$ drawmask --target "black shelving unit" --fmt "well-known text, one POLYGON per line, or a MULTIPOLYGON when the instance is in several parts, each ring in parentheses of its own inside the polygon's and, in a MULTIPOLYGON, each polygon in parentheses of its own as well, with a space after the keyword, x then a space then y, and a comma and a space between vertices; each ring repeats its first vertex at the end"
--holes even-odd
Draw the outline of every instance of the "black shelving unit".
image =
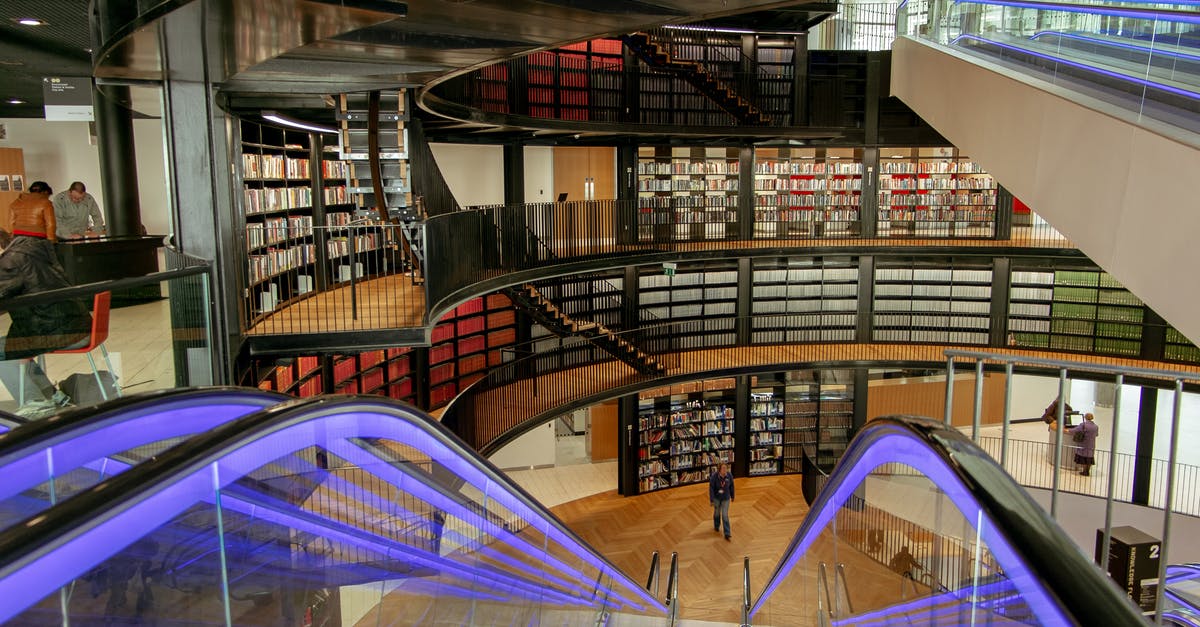
POLYGON ((992 271, 989 261, 977 261, 948 258, 881 258, 876 262, 873 341, 977 345, 987 345, 989 341, 992 271))
POLYGON ((861 233, 861 198, 863 167, 863 150, 851 148, 812 148, 762 147, 755 150, 755 208, 754 237, 764 239, 806 237, 838 237, 855 236, 861 233))
POLYGON ((733 463, 735 458, 734 405, 728 390, 698 391, 662 396, 643 395, 639 400, 638 413, 638 478, 639 492, 644 493, 660 489, 704 482, 719 463, 733 463))
POLYGON ((737 295, 738 270, 736 261, 678 263, 675 276, 668 276, 661 266, 645 266, 638 269, 638 289, 641 324, 654 324, 669 320, 674 323, 657 335, 647 331, 648 343, 642 347, 653 353, 721 346, 731 346, 736 343, 737 295))
POLYGON ((753 264, 752 322, 753 330, 752 341, 756 343, 824 342, 854 341, 856 336, 859 282, 858 259, 851 257, 786 257, 771 259, 754 259, 753 264))
POLYGON ((1054 350, 1134 357, 1140 356, 1144 331, 1145 305, 1107 273, 1099 270, 1082 269, 1034 269, 1014 268, 1011 280, 1008 327, 1010 344, 1021 348, 1044 348, 1054 350))

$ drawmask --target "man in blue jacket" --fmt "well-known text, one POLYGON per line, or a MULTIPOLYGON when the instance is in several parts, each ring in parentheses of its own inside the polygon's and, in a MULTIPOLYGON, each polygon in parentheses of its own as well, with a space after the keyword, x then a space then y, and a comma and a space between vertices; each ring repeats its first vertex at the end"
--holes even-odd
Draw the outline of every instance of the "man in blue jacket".
POLYGON ((731 528, 729 516, 729 506, 734 497, 734 487, 733 478, 726 463, 720 463, 716 472, 710 474, 709 487, 710 502, 713 507, 713 522, 715 531, 720 531, 723 523, 725 540, 730 540, 731 534, 731 528))

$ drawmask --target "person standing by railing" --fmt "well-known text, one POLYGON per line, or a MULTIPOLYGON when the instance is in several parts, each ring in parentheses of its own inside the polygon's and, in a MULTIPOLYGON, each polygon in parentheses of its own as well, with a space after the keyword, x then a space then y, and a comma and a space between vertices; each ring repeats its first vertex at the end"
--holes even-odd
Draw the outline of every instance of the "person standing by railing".
POLYGON ((1094 414, 1086 413, 1082 422, 1078 425, 1066 429, 1067 433, 1071 434, 1072 440, 1078 448, 1074 456, 1075 463, 1084 469, 1079 473, 1084 476, 1090 476, 1090 469, 1095 463, 1095 445, 1099 430, 1094 421, 1094 414))

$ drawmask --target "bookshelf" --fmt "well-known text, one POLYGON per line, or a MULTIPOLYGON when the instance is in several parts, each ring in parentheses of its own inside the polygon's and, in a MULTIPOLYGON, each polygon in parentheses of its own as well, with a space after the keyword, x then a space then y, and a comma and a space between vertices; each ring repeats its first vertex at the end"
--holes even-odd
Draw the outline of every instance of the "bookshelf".
POLYGON ((797 257, 793 258, 769 258, 753 260, 752 326, 754 343, 825 342, 854 341, 856 336, 859 280, 858 259, 850 257, 797 257))
POLYGON ((623 84, 624 61, 621 40, 602 38, 569 45, 552 51, 540 51, 527 56, 528 97, 529 115, 533 117, 578 121, 596 121, 621 122, 624 113, 623 84))
POLYGON ((755 58, 758 70, 756 83, 757 93, 756 101, 762 111, 778 124, 789 125, 793 107, 795 72, 794 60, 795 52, 795 41, 791 38, 772 39, 761 36, 756 41, 755 58))
POLYGON ((830 467, 844 452, 853 434, 854 399, 853 372, 849 370, 795 370, 751 377, 750 475, 801 472, 803 454, 805 450, 823 467, 830 467), (762 423, 754 423, 756 406, 764 414, 762 423), (755 441, 763 444, 756 448, 755 441), (781 418, 781 422, 768 418, 781 418))
POLYGON ((516 343, 516 310, 507 295, 495 293, 467 301, 442 317, 432 331, 429 353, 429 367, 430 409, 443 406, 464 389, 484 376, 489 368, 500 365, 512 359, 512 354, 506 355, 503 349, 511 347, 516 343))
POLYGON ((704 482, 721 462, 732 464, 735 458, 734 411, 732 396, 733 379, 725 379, 672 386, 670 390, 651 390, 638 395, 638 476, 639 494, 661 489, 704 482))
POLYGON ((996 181, 975 163, 951 147, 899 148, 885 147, 880 149, 878 188, 878 234, 883 237, 894 236, 987 238, 995 236, 997 189, 996 181))
POLYGON ((1011 279, 1008 325, 1009 344, 1024 348, 1034 348, 1135 357, 1141 354, 1145 305, 1108 274, 1100 270, 1082 269, 1030 269, 1014 267, 1011 279))
POLYGON ((342 394, 375 394, 415 403, 412 348, 390 348, 351 354, 319 356, 305 356, 276 360, 258 365, 257 387, 299 397, 311 397, 331 392, 342 394))
POLYGON ((880 259, 875 271, 875 291, 873 340, 879 342, 902 342, 985 345, 989 342, 992 271, 990 265, 950 258, 941 259, 921 258, 917 259, 880 259))
POLYGON ((809 125, 816 127, 836 127, 863 128, 865 124, 868 53, 861 51, 827 50, 812 50, 808 55, 809 99, 809 125))
POLYGON ((738 273, 736 259, 704 262, 678 263, 675 277, 665 275, 661 266, 643 266, 638 268, 639 318, 643 325, 652 325, 668 320, 673 323, 650 341, 664 344, 660 346, 643 346, 648 352, 656 353, 687 349, 736 345, 737 289, 738 273))
POLYGON ((778 396, 775 388, 756 388, 751 391, 749 414, 748 474, 752 476, 781 473, 784 454, 785 406, 784 396, 778 396))
POLYGON ((347 165, 330 149, 314 149, 313 134, 242 120, 238 127, 241 152, 241 213, 243 221, 247 271, 245 298, 250 320, 269 313, 284 303, 325 287, 327 260, 333 257, 325 227, 349 223, 354 207, 347 192, 347 165))
POLYGON ((638 160, 638 241, 694 241, 737 238, 737 207, 740 171, 739 149, 706 147, 639 147, 638 160))
POLYGON ((754 237, 762 239, 858 235, 861 231, 860 213, 863 165, 861 148, 811 148, 763 147, 755 150, 754 195, 755 202, 754 237))
POLYGON ((1172 327, 1168 326, 1165 335, 1164 358, 1169 361, 1173 361, 1191 363, 1200 363, 1200 350, 1181 333, 1172 327))

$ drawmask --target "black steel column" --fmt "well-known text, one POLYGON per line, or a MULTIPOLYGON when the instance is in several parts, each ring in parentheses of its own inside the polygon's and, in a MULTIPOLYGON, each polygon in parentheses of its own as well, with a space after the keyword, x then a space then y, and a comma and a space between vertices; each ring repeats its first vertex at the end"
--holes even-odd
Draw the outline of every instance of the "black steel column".
POLYGON ((734 462, 731 466, 731 471, 734 477, 744 477, 749 475, 749 441, 750 435, 749 428, 751 393, 749 382, 749 375, 740 375, 735 378, 735 422, 734 429, 735 453, 734 462))
POLYGON ((234 195, 230 163, 241 158, 227 140, 232 119, 215 103, 216 95, 211 76, 219 74, 224 66, 221 57, 222 45, 209 46, 202 29, 195 25, 206 23, 205 3, 195 2, 173 11, 162 21, 160 45, 164 70, 164 119, 166 128, 175 244, 184 252, 210 261, 214 268, 209 307, 214 342, 211 351, 215 384, 225 384, 233 380, 233 347, 241 343, 240 304, 244 302, 245 251, 236 245, 232 199, 234 195))
POLYGON ((625 496, 630 496, 638 494, 638 459, 637 455, 639 443, 638 414, 638 398, 636 394, 621 396, 618 400, 619 436, 618 455, 618 494, 625 496))
POLYGON ((879 149, 875 147, 865 147, 863 151, 863 175, 861 183, 859 218, 861 236, 865 238, 875 237, 877 233, 878 211, 877 175, 879 160, 879 149))
POLYGON ((636 204, 637 198, 637 144, 629 142, 619 144, 616 148, 617 178, 616 193, 617 205, 615 230, 617 242, 624 244, 632 244, 637 242, 637 230, 638 208, 636 204))
POLYGON ((519 204, 525 202, 525 183, 524 146, 521 142, 507 143, 503 146, 504 204, 519 204))
POLYGON ((621 329, 626 330, 640 328, 640 318, 639 311, 640 303, 639 276, 636 266, 626 266, 624 269, 621 318, 621 329))
POLYGON ((874 291, 875 257, 871 256, 861 256, 859 260, 859 270, 858 279, 859 283, 857 309, 857 319, 855 341, 861 343, 873 341, 873 319, 874 291))
POLYGON ((93 96, 101 181, 103 189, 103 207, 108 234, 113 236, 142 235, 142 229, 132 111, 119 103, 130 101, 130 89, 124 86, 95 87, 93 96))
POLYGON ((1166 330, 1169 323, 1148 306, 1143 305, 1142 339, 1140 356, 1144 359, 1157 360, 1163 360, 1165 356, 1166 340, 1166 330))
POLYGON ((736 316, 735 329, 737 346, 749 346, 753 341, 751 321, 752 309, 753 283, 752 260, 747 257, 740 257, 738 261, 736 304, 736 316))
POLYGON ((854 403, 852 425, 851 438, 859 432, 865 425, 869 417, 867 414, 869 385, 869 369, 865 367, 858 367, 853 372, 853 399, 854 403))
POLYGON ((1006 257, 998 257, 993 259, 990 311, 989 347, 1002 347, 1008 345, 1008 317, 1010 294, 1011 259, 1006 257))
POLYGON ((997 194, 995 212, 995 232, 994 239, 1001 240, 1006 240, 1011 239, 1013 220, 1013 196, 1006 188, 999 186, 997 190, 997 194))
POLYGON ((744 240, 752 239, 754 231, 754 185, 755 181, 754 174, 754 150, 752 146, 742 146, 739 152, 739 183, 737 213, 738 232, 737 237, 744 240))
POLYGON ((1142 505, 1148 505, 1150 496, 1154 438, 1158 397, 1158 389, 1142 386, 1140 398, 1136 440, 1133 480, 1132 503, 1142 505))
POLYGON ((809 122, 808 91, 808 49, 807 34, 799 34, 795 38, 793 62, 794 66, 792 114, 792 126, 806 126, 809 122))
POLYGON ((881 84, 884 73, 882 63, 883 52, 868 52, 867 57, 867 78, 865 92, 864 143, 869 146, 877 146, 879 142, 879 117, 881 97, 888 93, 888 88, 881 84))
POLYGON ((528 230, 526 212, 522 206, 525 201, 525 187, 524 146, 519 141, 503 145, 503 178, 505 207, 499 210, 499 215, 493 216, 499 226, 499 232, 485 224, 484 241, 498 237, 499 241, 489 242, 491 250, 500 250, 501 267, 516 268, 521 266, 528 230))

